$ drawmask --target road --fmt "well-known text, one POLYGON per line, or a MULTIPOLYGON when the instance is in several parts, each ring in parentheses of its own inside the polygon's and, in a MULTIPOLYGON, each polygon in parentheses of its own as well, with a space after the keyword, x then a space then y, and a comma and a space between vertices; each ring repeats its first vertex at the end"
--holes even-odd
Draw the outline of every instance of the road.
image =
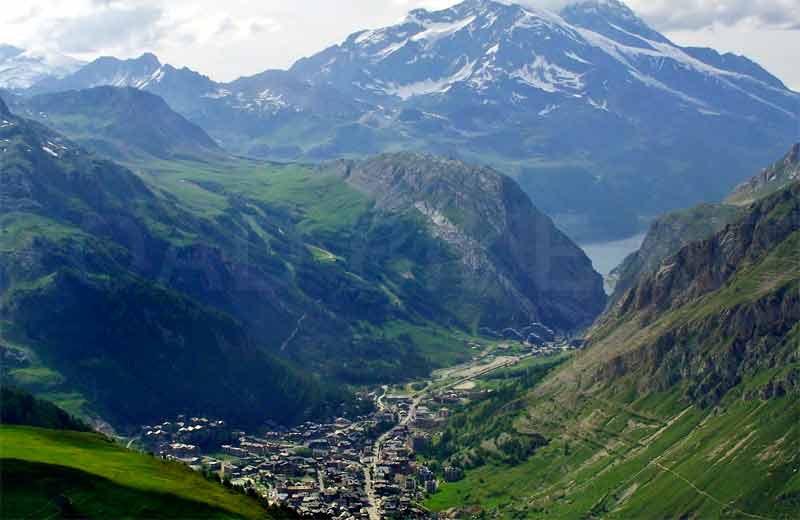
MULTIPOLYGON (((373 480, 378 464, 382 447, 385 441, 395 434, 398 428, 409 424, 415 418, 417 409, 422 401, 432 390, 429 384, 426 389, 412 395, 412 403, 406 416, 394 427, 380 436, 374 444, 371 463, 364 468, 365 478, 365 491, 369 505, 368 510, 370 520, 380 520, 380 500, 375 493, 375 484, 373 480)), ((497 370, 512 366, 532 356, 528 354, 497 365, 491 366, 434 389, 437 391, 446 390, 464 383, 478 378, 497 370)), ((376 404, 379 410, 384 410, 383 400, 388 390, 388 386, 382 386, 383 393, 376 400, 376 404)))

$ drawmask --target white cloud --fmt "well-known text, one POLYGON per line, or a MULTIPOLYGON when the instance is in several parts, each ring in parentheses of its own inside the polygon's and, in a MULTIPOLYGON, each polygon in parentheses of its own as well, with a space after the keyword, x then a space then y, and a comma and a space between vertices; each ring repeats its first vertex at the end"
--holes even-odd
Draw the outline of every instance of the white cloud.
POLYGON ((662 30, 695 30, 715 26, 736 26, 744 22, 757 27, 783 30, 800 28, 800 2, 796 0, 638 0, 631 3, 631 7, 636 9, 652 24, 662 30))

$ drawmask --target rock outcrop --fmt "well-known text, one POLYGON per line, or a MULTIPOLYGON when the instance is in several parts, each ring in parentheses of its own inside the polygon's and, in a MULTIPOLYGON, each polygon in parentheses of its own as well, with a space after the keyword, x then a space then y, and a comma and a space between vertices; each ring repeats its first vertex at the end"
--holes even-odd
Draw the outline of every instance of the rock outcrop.
POLYGON ((364 161, 339 161, 323 167, 325 171, 334 171, 352 186, 374 199, 376 206, 388 212, 416 212, 425 222, 431 233, 450 247, 461 260, 464 283, 477 298, 490 299, 498 312, 485 316, 480 325, 495 328, 526 325, 537 321, 560 330, 571 330, 590 323, 603 308, 605 301, 601 279, 582 250, 556 228, 550 218, 538 211, 515 181, 489 168, 472 167, 460 161, 444 159, 422 154, 403 153, 384 155, 364 161))

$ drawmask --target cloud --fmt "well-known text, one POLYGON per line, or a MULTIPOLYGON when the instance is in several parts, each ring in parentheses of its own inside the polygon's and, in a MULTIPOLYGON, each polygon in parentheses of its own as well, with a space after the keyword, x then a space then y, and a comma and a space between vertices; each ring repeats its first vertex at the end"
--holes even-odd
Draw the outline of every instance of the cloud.
POLYGON ((162 7, 151 5, 143 5, 131 7, 112 0, 95 1, 96 8, 85 14, 77 16, 55 18, 46 22, 47 27, 43 34, 48 34, 48 40, 62 52, 81 54, 91 53, 110 48, 123 49, 148 48, 156 45, 163 35, 159 22, 163 16, 162 7))
POLYGON ((800 3, 796 0, 639 0, 630 2, 631 7, 657 28, 664 31, 681 30, 696 30, 716 26, 734 26, 743 23, 762 28, 788 30, 800 28, 800 3))
MULTIPOLYGON (((681 30, 694 30, 717 26, 734 26, 740 23, 746 23, 757 27, 775 29, 800 29, 800 0, 623 0, 623 2, 654 27, 662 31, 681 30)), ((531 7, 556 11, 583 0, 497 0, 503 3, 516 3, 531 7)), ((431 9, 439 9, 455 4, 458 0, 393 0, 393 4, 413 8, 419 7, 431 9)))

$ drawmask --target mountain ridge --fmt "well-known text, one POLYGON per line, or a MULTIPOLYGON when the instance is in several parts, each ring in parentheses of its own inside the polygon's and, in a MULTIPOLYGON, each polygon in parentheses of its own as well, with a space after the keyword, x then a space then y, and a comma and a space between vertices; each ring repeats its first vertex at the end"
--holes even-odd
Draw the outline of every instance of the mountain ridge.
POLYGON ((110 87, 104 86, 15 99, 14 110, 19 114, 46 124, 67 135, 73 140, 89 148, 116 159, 124 159, 131 155, 162 159, 216 156, 222 156, 226 153, 199 127, 172 110, 161 97, 140 89, 129 87, 110 87))
MULTIPOLYGON (((464 481, 447 485, 445 498, 429 500, 439 510, 454 506, 499 517, 560 518, 597 517, 628 518, 757 516, 792 519, 800 506, 800 483, 795 454, 800 438, 795 426, 800 415, 797 398, 800 387, 800 360, 796 351, 800 333, 800 183, 794 183, 748 206, 731 224, 704 240, 690 243, 662 262, 654 273, 642 274, 624 301, 601 316, 586 336, 586 347, 534 388, 512 388, 510 402, 494 404, 488 418, 481 415, 483 401, 476 408, 480 423, 468 433, 486 435, 471 442, 474 447, 441 462, 468 468, 464 481), (505 426, 506 435, 539 440, 535 450, 508 464, 487 463, 487 448, 498 429, 481 430, 481 424, 505 426)), ((446 447, 453 437, 443 438, 437 442, 446 447)))
POLYGON ((632 287, 637 277, 654 271, 663 260, 691 242, 702 240, 720 231, 739 216, 746 206, 773 193, 800 179, 800 143, 795 143, 782 159, 763 169, 760 174, 739 185, 720 204, 706 204, 660 216, 652 223, 640 249, 627 257, 611 274, 616 286, 609 301, 613 304, 622 298, 625 292, 632 287))
MULTIPOLYGON (((622 237, 639 231, 639 220, 705 200, 720 200, 731 188, 789 144, 787 136, 796 131, 796 113, 800 97, 751 60, 704 49, 679 47, 655 31, 629 10, 614 4, 581 4, 556 12, 486 1, 468 1, 440 11, 415 10, 398 25, 354 33, 335 45, 297 62, 287 71, 271 71, 221 84, 185 69, 178 70, 141 57, 151 68, 125 80, 164 97, 173 108, 203 128, 230 152, 276 160, 323 161, 340 157, 355 158, 403 149, 459 157, 467 162, 489 165, 514 177, 537 204, 576 240, 622 237), (712 169, 716 174, 707 180, 694 173, 712 169)), ((72 83, 49 84, 48 89, 88 87, 96 82, 72 83)), ((115 83, 119 61, 105 71, 103 82, 115 83)))
MULTIPOLYGON (((539 213, 514 181, 488 168, 471 167, 457 161, 410 153, 381 155, 362 161, 339 161, 331 167, 351 185, 375 198, 378 207, 397 211, 416 209, 425 219, 435 235, 459 251, 464 265, 479 281, 478 286, 497 286, 505 288, 505 294, 496 298, 492 306, 517 316, 506 326, 523 326, 533 322, 544 322, 561 331, 579 328, 589 323, 605 303, 601 278, 593 270, 587 256, 555 227, 550 219, 539 213)), ((496 329, 502 322, 481 324, 496 329)))
POLYGON ((61 54, 39 50, 26 50, 10 45, 0 44, 0 88, 15 90, 24 90, 44 80, 62 78, 76 71, 87 63, 61 54))
MULTIPOLYGON (((583 253, 534 207, 514 181, 496 172, 420 155, 387 155, 365 165, 374 179, 406 176, 417 181, 397 184, 397 206, 386 205, 379 190, 364 190, 352 174, 348 183, 334 169, 256 162, 228 156, 201 160, 130 160, 132 170, 98 156, 35 121, 11 115, 0 131, 4 142, 0 214, 0 344, 7 349, 34 352, 8 374, 19 383, 31 369, 46 368, 34 388, 81 396, 72 400, 120 428, 180 413, 212 413, 252 427, 269 417, 288 424, 312 417, 326 417, 359 406, 350 393, 333 385, 401 381, 470 356, 465 340, 485 329, 528 326, 536 320, 567 334, 587 323, 604 307, 601 279, 583 253), (181 379, 184 370, 215 384, 214 391, 181 379), (269 403, 256 407, 255 402, 270 392, 269 403), (559 288, 563 278, 575 286, 559 288)), ((350 172, 363 171, 364 163, 350 163, 350 172)))

